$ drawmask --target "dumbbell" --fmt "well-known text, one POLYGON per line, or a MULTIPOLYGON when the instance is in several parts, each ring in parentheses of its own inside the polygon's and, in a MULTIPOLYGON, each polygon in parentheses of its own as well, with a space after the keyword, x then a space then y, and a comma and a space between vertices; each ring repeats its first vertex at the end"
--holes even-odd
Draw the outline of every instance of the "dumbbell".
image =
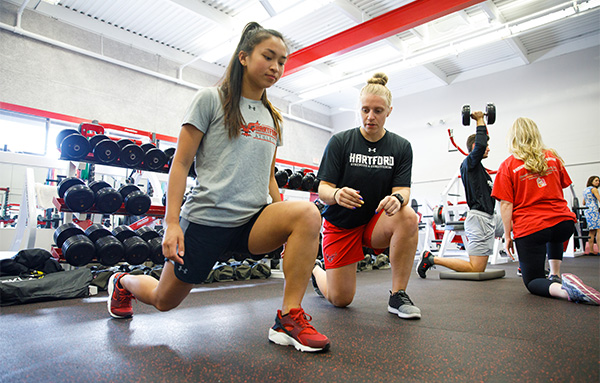
POLYGON ((73 223, 67 223, 58 227, 55 231, 53 236, 55 244, 62 250, 62 255, 68 263, 74 266, 83 266, 90 262, 95 257, 95 248, 94 244, 85 234, 82 228, 73 223))
POLYGON ((125 249, 123 245, 110 231, 100 224, 93 224, 85 230, 85 235, 94 243, 97 260, 103 265, 108 266, 112 266, 118 263, 123 257, 125 253, 125 249))
POLYGON ((110 164, 115 162, 119 158, 120 152, 120 148, 118 144, 107 136, 102 134, 98 134, 93 136, 89 139, 89 143, 93 154, 95 159, 100 162, 104 164, 110 164))
POLYGON ((135 144, 132 140, 126 139, 120 139, 117 143, 120 148, 120 154, 119 158, 122 165, 133 168, 141 164, 144 158, 144 152, 141 147, 135 144))
POLYGON ((289 176, 288 180, 288 184, 287 184, 289 189, 298 189, 300 188, 302 184, 302 180, 304 176, 303 172, 297 171, 295 172, 289 176))
POLYGON ((60 151, 63 158, 78 160, 85 158, 90 151, 90 145, 87 139, 78 131, 74 129, 65 129, 58 133, 56 140, 57 146, 60 151))
POLYGON ((278 170, 275 174, 275 178, 278 186, 279 188, 283 188, 288 182, 288 177, 289 177, 288 173, 284 170, 278 170))
POLYGON ((58 186, 58 194, 60 198, 63 198, 66 205, 71 211, 78 212, 88 211, 94 205, 94 192, 80 179, 76 177, 68 177, 61 181, 58 186))
POLYGON ((307 172, 303 177, 301 183, 301 189, 305 191, 309 191, 313 190, 314 184, 316 180, 316 175, 312 172, 307 172))
MULTIPOLYGON (((168 148, 164 151, 167 156, 168 160, 167 161, 167 166, 170 170, 175 153, 175 148, 168 148)), ((189 171, 188 172, 188 176, 194 178, 194 180, 197 176, 196 170, 195 157, 194 160, 190 167, 189 171)))
POLYGON ((124 225, 120 225, 113 230, 112 233, 123 245, 125 250, 124 255, 124 260, 131 265, 138 265, 143 263, 150 255, 150 245, 128 226, 124 225))
POLYGON ((151 198, 146 194, 141 191, 136 185, 130 184, 126 184, 119 187, 119 192, 122 196, 126 211, 133 215, 142 215, 148 211, 151 205, 151 198))
POLYGON ((164 152, 151 143, 145 143, 140 146, 144 153, 145 153, 144 157, 143 162, 144 167, 150 170, 158 170, 162 169, 167 162, 168 159, 164 152))
POLYGON ((136 230, 136 234, 138 235, 148 243, 150 250, 149 258, 153 263, 158 264, 163 264, 165 258, 162 251, 162 237, 158 232, 148 226, 144 226, 136 230))
MULTIPOLYGON (((486 106, 486 110, 484 114, 486 117, 486 124, 489 125, 494 124, 496 119, 496 106, 492 103, 488 103, 486 106)), ((471 110, 470 105, 464 105, 462 108, 462 122, 464 126, 469 126, 471 121, 471 110)))
POLYGON ((94 192, 95 197, 94 202, 97 209, 102 213, 111 214, 115 212, 121 208, 123 202, 123 198, 121 194, 115 189, 110 186, 107 182, 100 180, 96 180, 89 184, 90 189, 94 192))

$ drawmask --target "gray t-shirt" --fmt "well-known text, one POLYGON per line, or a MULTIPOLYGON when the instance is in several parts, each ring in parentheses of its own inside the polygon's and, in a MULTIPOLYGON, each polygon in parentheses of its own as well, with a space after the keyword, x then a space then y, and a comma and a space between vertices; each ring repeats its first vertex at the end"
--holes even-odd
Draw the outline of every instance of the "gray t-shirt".
POLYGON ((186 113, 182 124, 191 124, 205 134, 195 155, 196 184, 182 208, 181 216, 191 222, 208 226, 229 227, 237 227, 243 225, 268 202, 270 171, 276 147, 280 145, 280 139, 277 135, 271 115, 266 107, 259 101, 241 98, 240 107, 246 125, 240 128, 240 135, 236 138, 230 139, 224 124, 224 115, 218 87, 200 89, 186 113))

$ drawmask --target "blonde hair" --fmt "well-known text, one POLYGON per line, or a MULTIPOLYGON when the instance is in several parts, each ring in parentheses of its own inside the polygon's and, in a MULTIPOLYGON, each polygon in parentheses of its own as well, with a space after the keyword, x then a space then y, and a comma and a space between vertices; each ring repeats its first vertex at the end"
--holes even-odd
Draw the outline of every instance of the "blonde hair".
POLYGON ((524 167, 529 171, 543 176, 547 174, 548 165, 545 154, 548 150, 564 164, 563 160, 554 149, 548 148, 543 143, 540 131, 534 121, 528 118, 519 117, 513 124, 508 133, 507 139, 510 153, 524 162, 524 167))
POLYGON ((388 108, 392 103, 392 95, 390 90, 385 86, 388 81, 388 77, 385 73, 377 72, 367 81, 367 85, 362 88, 360 92, 360 97, 366 94, 370 94, 379 96, 386 100, 388 108))

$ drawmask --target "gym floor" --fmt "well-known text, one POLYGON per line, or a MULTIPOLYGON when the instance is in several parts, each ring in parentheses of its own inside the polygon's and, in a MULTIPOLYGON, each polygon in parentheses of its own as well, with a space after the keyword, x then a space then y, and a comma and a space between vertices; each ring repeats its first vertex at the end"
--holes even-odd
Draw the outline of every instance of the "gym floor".
MULTIPOLYGON (((516 274, 517 263, 489 266, 506 270, 505 278, 487 281, 439 280, 441 268, 429 270, 427 279, 420 279, 413 271, 407 292, 423 313, 422 320, 403 320, 386 312, 391 270, 364 271, 357 274, 358 289, 354 302, 346 309, 335 308, 317 296, 309 285, 303 304, 306 311, 314 317, 312 324, 331 339, 332 345, 328 352, 319 354, 303 353, 267 342, 267 332, 281 303, 283 280, 274 278, 244 282, 214 283, 197 287, 178 309, 163 313, 134 301, 134 318, 125 320, 111 319, 106 310, 106 291, 89 298, 39 303, 1 308, 0 338, 2 342, 0 376, 1 382, 255 382, 260 381, 323 382, 438 382, 461 381, 512 382, 548 381, 599 382, 600 308, 530 295, 516 274)), ((592 287, 600 289, 600 257, 584 256, 564 259, 562 271, 576 274, 592 287)))

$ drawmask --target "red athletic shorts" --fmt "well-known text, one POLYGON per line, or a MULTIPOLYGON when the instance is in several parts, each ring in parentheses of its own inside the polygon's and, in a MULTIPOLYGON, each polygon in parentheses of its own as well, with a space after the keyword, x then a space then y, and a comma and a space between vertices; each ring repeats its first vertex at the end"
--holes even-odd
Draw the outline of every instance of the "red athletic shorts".
MULTIPOLYGON (((363 247, 372 248, 371 241, 373 230, 379 218, 383 212, 383 208, 379 213, 372 217, 370 221, 366 224, 352 229, 339 228, 325 220, 323 226, 323 252, 325 269, 333 269, 352 264, 364 259, 363 247)), ((373 249, 376 254, 380 254, 386 249, 373 249)))

